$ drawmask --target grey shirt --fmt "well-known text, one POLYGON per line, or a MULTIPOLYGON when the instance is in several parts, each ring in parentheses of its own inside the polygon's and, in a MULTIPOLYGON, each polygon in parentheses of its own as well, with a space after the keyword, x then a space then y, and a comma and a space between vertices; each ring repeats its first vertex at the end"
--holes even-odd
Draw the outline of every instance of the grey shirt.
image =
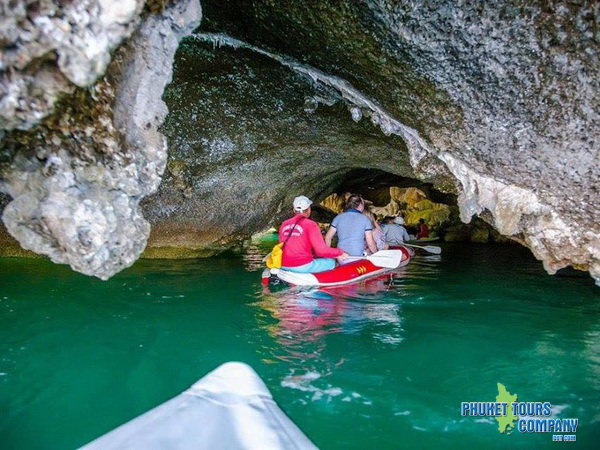
POLYGON ((398 245, 402 244, 402 242, 410 240, 410 238, 406 230, 403 226, 396 224, 386 224, 383 228, 386 243, 390 245, 398 245))
POLYGON ((336 216, 332 222, 331 226, 335 228, 338 236, 338 248, 342 249, 351 256, 362 256, 365 248, 365 235, 366 231, 371 231, 372 227, 370 219, 364 215, 359 211, 355 209, 350 209, 345 212, 336 216))

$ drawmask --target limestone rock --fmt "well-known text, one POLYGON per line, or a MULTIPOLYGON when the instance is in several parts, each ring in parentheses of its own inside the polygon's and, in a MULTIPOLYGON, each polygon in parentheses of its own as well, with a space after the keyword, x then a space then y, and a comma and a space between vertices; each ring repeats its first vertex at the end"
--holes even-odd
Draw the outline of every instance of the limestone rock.
MULTIPOLYGON (((47 255, 55 262, 70 264, 75 270, 104 279, 132 264, 144 249, 151 226, 142 216, 138 206, 141 199, 157 188, 166 162, 166 145, 163 137, 157 130, 167 112, 160 94, 170 79, 172 58, 181 37, 189 33, 199 23, 200 11, 197 1, 190 0, 178 3, 147 19, 128 45, 119 50, 108 76, 88 90, 76 90, 75 96, 61 102, 55 114, 49 117, 32 133, 12 132, 4 138, 10 154, 14 155, 3 171, 2 189, 14 199, 4 209, 3 220, 8 230, 21 244, 23 248, 47 255)), ((135 8, 132 2, 126 1, 111 10, 112 17, 119 22, 126 21, 135 8)), ((94 70, 100 70, 104 60, 101 56, 93 65, 94 70)), ((81 38, 90 45, 91 38, 81 38)), ((110 20, 102 15, 99 21, 110 20)))
MULTIPOLYGON (((301 193, 318 201, 341 189, 360 169, 420 181, 444 193, 457 194, 462 221, 481 217, 503 235, 527 245, 551 273, 567 265, 590 271, 600 284, 599 144, 600 140, 599 42, 597 1, 555 2, 518 0, 409 2, 389 0, 322 2, 255 0, 204 0, 209 21, 178 53, 174 82, 165 95, 170 111, 165 127, 171 159, 159 192, 143 204, 152 228, 151 250, 157 255, 181 245, 193 256, 218 251, 288 215, 292 197, 301 193)), ((24 244, 88 273, 99 273, 105 278, 133 261, 143 246, 149 229, 137 208, 139 201, 157 187, 166 162, 166 144, 157 128, 168 112, 159 98, 170 75, 170 61, 179 37, 196 25, 200 7, 193 1, 169 3, 161 15, 150 15, 134 41, 115 53, 110 75, 84 94, 112 106, 107 110, 86 108, 98 114, 87 119, 63 116, 64 108, 39 129, 30 128, 46 116, 60 95, 82 96, 73 86, 89 85, 105 70, 108 52, 137 25, 141 2, 123 1, 105 16, 110 0, 81 2, 33 2, 41 11, 32 11, 18 2, 9 3, 0 30, 8 48, 18 50, 3 57, 0 109, 5 146, 0 154, 4 168, 3 190, 16 199, 4 211, 5 226, 24 244), (35 15, 44 26, 37 29, 28 21, 35 15)), ((161 10, 166 2, 152 2, 151 9, 161 10)))
POLYGON ((474 228, 471 233, 471 239, 470 237, 471 242, 482 243, 488 243, 490 238, 490 234, 488 229, 484 228, 474 228))
POLYGON ((0 129, 29 129, 50 113, 61 94, 72 92, 73 84, 82 87, 91 85, 104 73, 110 61, 110 52, 134 32, 139 23, 144 0, 87 0, 68 2, 42 0, 34 2, 3 2, 0 9, 0 129))
POLYGON ((228 47, 214 48, 213 43, 189 38, 181 45, 176 59, 173 83, 166 90, 165 97, 170 113, 162 130, 167 137, 170 149, 168 167, 158 192, 144 201, 144 213, 152 225, 152 232, 145 255, 154 257, 179 256, 196 257, 221 251, 248 236, 273 225, 290 214, 292 199, 301 194, 309 196, 316 204, 338 186, 355 167, 388 170, 391 158, 400 161, 395 170, 400 175, 413 177, 403 141, 396 136, 386 137, 367 121, 354 122, 341 95, 330 89, 270 58, 228 47), (320 98, 316 109, 305 107, 307 99, 320 98))

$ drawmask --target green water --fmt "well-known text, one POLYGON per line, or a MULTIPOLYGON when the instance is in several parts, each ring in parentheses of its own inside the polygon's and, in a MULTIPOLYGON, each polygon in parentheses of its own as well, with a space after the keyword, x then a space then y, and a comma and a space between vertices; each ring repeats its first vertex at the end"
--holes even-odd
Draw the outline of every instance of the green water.
POLYGON ((258 262, 265 251, 251 245, 247 254, 196 261, 142 261, 106 282, 77 274, 42 260, 0 259, 0 449, 76 448, 181 392, 203 375, 225 361, 236 360, 250 364, 263 379, 284 411, 322 448, 494 448, 597 447, 600 432, 600 291, 587 276, 548 276, 526 250, 513 246, 504 247, 446 245, 441 257, 419 255, 392 281, 386 280, 335 290, 264 290, 260 283, 258 262), (460 406, 463 401, 495 401, 498 381, 522 401, 551 402, 559 418, 579 418, 576 443, 552 443, 552 433, 499 433, 494 418, 461 417, 460 406))

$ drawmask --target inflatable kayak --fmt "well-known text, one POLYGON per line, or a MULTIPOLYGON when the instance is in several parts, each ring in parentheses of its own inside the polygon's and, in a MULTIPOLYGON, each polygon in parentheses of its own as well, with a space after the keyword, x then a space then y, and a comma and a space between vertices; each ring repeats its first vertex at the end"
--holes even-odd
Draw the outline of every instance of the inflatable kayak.
POLYGON ((268 389, 250 366, 237 362, 227 362, 208 374, 183 393, 104 435, 83 447, 88 450, 125 449, 212 449, 216 448, 235 449, 316 449, 316 447, 303 433, 281 410, 274 401, 268 389))
POLYGON ((405 247, 399 247, 392 252, 390 250, 378 252, 372 255, 344 265, 339 266, 331 270, 318 273, 299 273, 288 271, 281 269, 265 269, 262 276, 263 284, 268 284, 271 277, 275 277, 292 285, 305 286, 339 286, 358 282, 387 273, 399 267, 405 266, 410 260, 412 254, 410 250, 405 247), (389 261, 394 261, 390 265, 389 261))

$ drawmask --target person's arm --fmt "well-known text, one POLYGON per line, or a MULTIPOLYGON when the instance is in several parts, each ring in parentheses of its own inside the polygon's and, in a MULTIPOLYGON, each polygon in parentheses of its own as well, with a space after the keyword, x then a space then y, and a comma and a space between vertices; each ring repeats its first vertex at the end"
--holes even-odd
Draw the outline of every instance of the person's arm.
POLYGON ((335 227, 332 225, 327 232, 325 236, 325 243, 329 248, 331 245, 331 243, 333 238, 337 231, 335 227))
POLYGON ((306 227, 311 245, 314 252, 316 256, 325 257, 338 257, 343 255, 343 250, 336 248, 332 248, 325 243, 322 236, 318 225, 314 222, 314 226, 306 227))
POLYGON ((402 226, 403 240, 404 241, 408 241, 410 240, 410 236, 408 234, 407 230, 403 227, 402 226))
POLYGON ((390 247, 386 244, 385 237, 385 236, 381 229, 375 229, 373 232, 373 237, 377 246, 378 251, 379 250, 385 250, 389 248, 390 247))
POLYGON ((368 248, 371 253, 372 254, 377 252, 378 251, 377 246, 373 237, 373 231, 368 229, 365 233, 366 243, 368 248))

